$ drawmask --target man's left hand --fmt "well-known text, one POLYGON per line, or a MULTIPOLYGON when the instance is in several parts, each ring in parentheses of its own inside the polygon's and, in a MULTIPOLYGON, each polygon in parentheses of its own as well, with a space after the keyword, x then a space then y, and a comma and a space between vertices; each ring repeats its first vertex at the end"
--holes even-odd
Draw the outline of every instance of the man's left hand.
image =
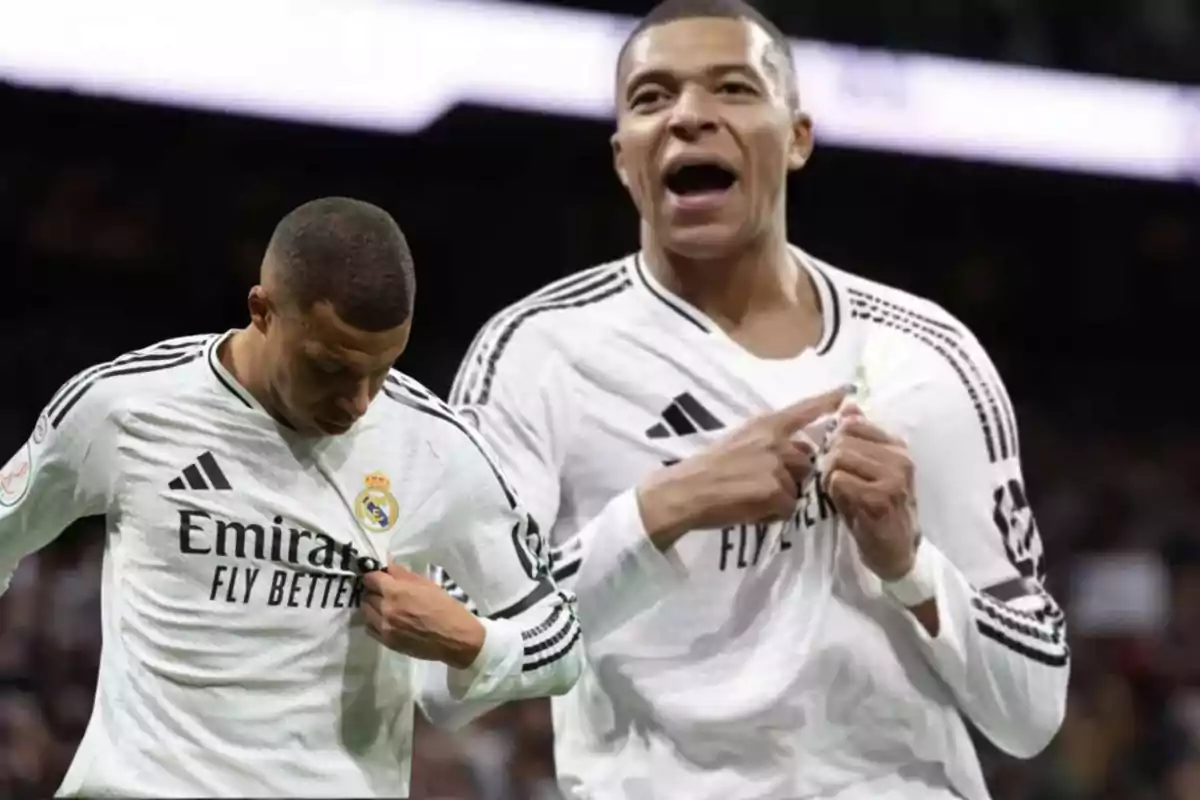
POLYGON ((829 447, 820 464, 825 490, 856 539, 864 563, 884 581, 894 581, 907 575, 913 567, 919 539, 914 486, 914 465, 905 443, 868 421, 858 406, 848 402, 838 413, 839 422, 831 436, 829 447))

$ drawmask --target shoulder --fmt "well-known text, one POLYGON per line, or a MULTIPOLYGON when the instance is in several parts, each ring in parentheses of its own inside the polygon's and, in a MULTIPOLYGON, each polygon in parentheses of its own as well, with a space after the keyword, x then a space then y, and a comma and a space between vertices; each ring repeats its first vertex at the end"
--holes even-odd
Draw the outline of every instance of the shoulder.
POLYGON ((543 366, 549 361, 569 358, 570 352, 587 347, 622 316, 622 309, 628 306, 633 286, 632 255, 580 271, 549 284, 494 314, 479 330, 464 359, 460 380, 484 381, 486 375, 505 368, 520 369, 543 366))
POLYGON ((113 411, 127 406, 130 399, 178 392, 181 371, 202 363, 208 348, 217 337, 214 333, 168 339, 130 351, 111 360, 90 366, 73 376, 59 388, 45 408, 37 426, 53 430, 110 419, 113 411))
POLYGON ((926 429, 952 430, 954 421, 961 422, 960 430, 975 429, 992 462, 1016 455, 1016 418, 1004 384, 989 355, 969 326, 940 304, 907 291, 822 265, 839 289, 851 324, 858 328, 861 342, 860 378, 866 382, 867 401, 881 416, 898 415, 892 424, 912 436, 926 429))
POLYGON ((914 293, 846 271, 805 253, 804 255, 828 281, 838 295, 840 302, 851 319, 869 323, 875 327, 897 330, 914 326, 923 329, 932 329, 957 337, 971 336, 966 325, 938 303, 914 293))
POLYGON ((489 482, 496 481, 510 501, 515 504, 515 494, 500 469, 494 453, 462 413, 446 404, 433 392, 414 379, 397 370, 391 370, 381 391, 387 415, 410 431, 415 431, 439 456, 441 461, 452 469, 451 477, 462 483, 485 478, 489 482))
POLYGON ((937 302, 908 291, 854 274, 809 257, 828 280, 838 296, 838 303, 849 324, 856 328, 865 360, 883 361, 881 354, 886 355, 895 373, 919 369, 913 377, 948 379, 953 377, 964 363, 987 359, 982 346, 967 324, 937 302))

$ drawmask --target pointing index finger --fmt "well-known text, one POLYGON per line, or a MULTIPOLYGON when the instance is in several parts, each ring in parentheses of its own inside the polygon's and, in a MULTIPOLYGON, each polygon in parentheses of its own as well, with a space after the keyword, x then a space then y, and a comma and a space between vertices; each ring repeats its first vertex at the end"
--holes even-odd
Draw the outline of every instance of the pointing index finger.
POLYGON ((771 414, 770 419, 781 434, 789 435, 806 427, 824 415, 835 413, 849 392, 851 387, 843 386, 828 392, 796 402, 771 414))

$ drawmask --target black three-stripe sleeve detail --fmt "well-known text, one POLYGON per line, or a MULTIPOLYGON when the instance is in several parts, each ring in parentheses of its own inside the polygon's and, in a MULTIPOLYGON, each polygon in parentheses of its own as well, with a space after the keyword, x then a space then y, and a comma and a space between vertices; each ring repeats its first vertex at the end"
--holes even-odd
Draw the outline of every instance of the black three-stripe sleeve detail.
POLYGON ((567 655, 575 645, 581 634, 577 619, 571 610, 570 599, 565 594, 559 593, 558 598, 559 602, 554 605, 545 619, 537 625, 522 631, 522 638, 524 646, 522 672, 531 672, 553 664, 567 655))
POLYGON ((111 361, 94 365, 81 371, 75 375, 56 391, 47 405, 47 416, 53 416, 58 406, 77 388, 91 379, 99 372, 113 368, 133 358, 153 353, 158 353, 168 360, 174 355, 179 355, 179 351, 202 346, 213 337, 206 334, 161 343, 124 354, 111 361))
POLYGON ((972 359, 961 342, 964 331, 927 315, 858 290, 850 290, 858 299, 919 323, 926 332, 943 343, 962 360, 981 386, 995 420, 1000 441, 1001 457, 1019 456, 1019 443, 1015 415, 1009 398, 993 369, 989 369, 986 355, 980 360, 984 362, 981 368, 976 359, 972 359), (992 373, 990 379, 984 376, 985 371, 992 373), (993 396, 993 384, 996 390, 993 396))
MULTIPOLYGON (((1009 446, 1009 437, 1004 428, 1004 416, 997 404, 995 394, 1004 394, 998 385, 993 395, 992 381, 985 377, 975 362, 957 340, 916 316, 894 311, 875 303, 872 296, 856 292, 851 299, 853 317, 880 324, 911 336, 937 352, 955 372, 967 393, 977 415, 991 464, 1016 454, 1009 446)), ((1015 435, 1015 424, 1010 419, 1009 424, 1015 435)))
POLYGON ((579 308, 594 304, 624 292, 632 285, 630 279, 619 270, 602 275, 594 281, 566 295, 541 303, 533 303, 516 312, 497 328, 493 337, 488 337, 492 348, 483 360, 482 369, 472 381, 465 381, 461 387, 456 387, 455 400, 456 404, 486 404, 490 398, 499 362, 512 339, 523 324, 533 317, 552 311, 579 308))
POLYGON ((449 575, 441 566, 435 566, 432 571, 431 579, 440 585, 449 595, 463 604, 474 614, 478 615, 478 610, 472 600, 466 593, 449 575))
POLYGON ((470 402, 470 393, 486 380, 493 351, 505 347, 517 328, 528 319, 527 312, 539 309, 535 313, 563 308, 572 308, 587 305, 586 298, 596 291, 605 289, 624 272, 622 266, 607 265, 600 268, 588 270, 552 284, 496 314, 477 334, 466 354, 452 387, 450 399, 456 406, 470 402))
POLYGON ((1062 612, 1044 592, 1041 596, 1046 606, 1036 611, 1025 611, 1012 607, 981 593, 977 593, 970 599, 976 627, 982 635, 1024 657, 1050 667, 1065 667, 1070 661, 1070 651, 1065 634, 1065 619, 1062 612))
MULTIPOLYGON (((581 633, 576 616, 571 608, 572 599, 560 590, 557 594, 559 602, 551 606, 546 617, 521 632, 523 644, 523 672, 531 672, 553 664, 568 654, 579 640, 581 633)), ((491 619, 508 619, 526 612, 554 593, 556 589, 547 581, 542 581, 534 592, 508 608, 491 615, 491 619)), ((434 578, 447 593, 466 606, 474 613, 478 613, 469 597, 442 568, 436 568, 434 578)))
POLYGON ((976 621, 978 631, 986 637, 1006 647, 1016 653, 1046 666, 1058 668, 1065 667, 1069 662, 1069 652, 1064 645, 1062 652, 1049 654, 1036 649, 1016 640, 1000 629, 993 626, 983 619, 976 621))
POLYGON ((69 413, 91 388, 101 381, 122 376, 155 372, 182 366, 191 362, 200 356, 203 351, 199 346, 192 351, 154 352, 126 357, 91 372, 89 376, 78 381, 72 389, 61 393, 52 407, 47 409, 47 416, 51 418, 51 426, 57 429, 69 413))

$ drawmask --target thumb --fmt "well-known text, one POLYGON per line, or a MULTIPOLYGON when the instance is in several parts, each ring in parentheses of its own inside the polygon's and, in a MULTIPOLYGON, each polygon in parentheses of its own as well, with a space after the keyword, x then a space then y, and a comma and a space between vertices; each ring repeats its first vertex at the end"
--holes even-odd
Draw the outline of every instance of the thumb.
POLYGON ((392 560, 386 569, 388 575, 395 579, 403 579, 415 574, 405 566, 394 560, 392 560))

